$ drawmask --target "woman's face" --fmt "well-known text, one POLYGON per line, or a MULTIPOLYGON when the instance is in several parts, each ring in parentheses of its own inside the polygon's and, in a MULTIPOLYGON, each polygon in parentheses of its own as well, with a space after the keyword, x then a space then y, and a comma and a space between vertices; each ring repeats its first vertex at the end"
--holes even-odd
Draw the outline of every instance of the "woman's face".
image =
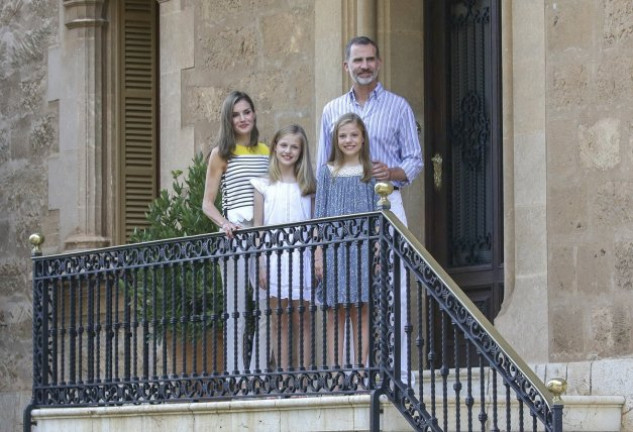
POLYGON ((249 136, 255 124, 255 113, 250 104, 245 100, 239 100, 234 106, 232 116, 232 122, 234 131, 237 136, 249 136))

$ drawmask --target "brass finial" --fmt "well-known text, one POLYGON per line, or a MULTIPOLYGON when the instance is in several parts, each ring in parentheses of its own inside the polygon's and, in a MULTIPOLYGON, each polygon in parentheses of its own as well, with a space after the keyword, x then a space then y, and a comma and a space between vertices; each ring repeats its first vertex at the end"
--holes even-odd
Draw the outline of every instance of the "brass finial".
POLYGON ((390 202, 387 197, 393 192, 394 188, 392 183, 388 182, 377 182, 375 185, 375 191, 380 197, 377 204, 379 210, 390 210, 391 206, 390 202))
POLYGON ((43 235, 39 233, 34 233, 29 236, 29 241, 33 246, 32 250, 31 251, 32 255, 41 255, 42 253, 40 246, 44 243, 45 239, 44 235, 43 235))
POLYGON ((562 403, 561 394, 566 393, 567 385, 567 381, 562 378, 553 378, 547 382, 547 389, 554 395, 553 400, 554 403, 562 403))

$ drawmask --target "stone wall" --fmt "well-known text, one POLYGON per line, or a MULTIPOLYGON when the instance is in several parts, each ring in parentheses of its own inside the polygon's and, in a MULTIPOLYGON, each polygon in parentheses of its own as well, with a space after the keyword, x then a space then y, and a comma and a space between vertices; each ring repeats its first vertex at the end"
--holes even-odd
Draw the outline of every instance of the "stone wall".
POLYGON ((41 229, 48 219, 47 158, 57 147, 57 107, 47 104, 47 49, 56 42, 60 2, 56 0, 4 0, 0 5, 0 125, 0 224, 0 424, 3 431, 21 430, 22 412, 29 400, 32 380, 31 288, 30 279, 31 270, 28 235, 41 229))
POLYGON ((546 81, 547 197, 548 215, 547 219, 550 314, 551 318, 550 341, 551 359, 555 361, 580 361, 633 355, 633 239, 633 84, 633 3, 629 0, 569 0, 546 2, 546 81))
POLYGON ((216 0, 191 2, 190 8, 194 8, 194 23, 195 33, 193 53, 195 65, 182 73, 182 111, 183 127, 191 126, 194 131, 195 150, 207 152, 216 137, 219 126, 219 114, 222 101, 231 90, 241 90, 247 92, 253 99, 256 106, 258 125, 262 142, 269 142, 276 130, 292 123, 300 124, 306 130, 311 146, 316 144, 313 104, 314 92, 314 19, 313 2, 308 0, 289 1, 279 0, 246 0, 238 1, 216 0))

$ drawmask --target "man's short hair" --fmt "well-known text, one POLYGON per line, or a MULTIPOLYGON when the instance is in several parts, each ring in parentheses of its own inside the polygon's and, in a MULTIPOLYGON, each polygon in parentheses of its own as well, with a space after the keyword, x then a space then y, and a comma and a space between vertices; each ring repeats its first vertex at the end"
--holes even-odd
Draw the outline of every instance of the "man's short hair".
POLYGON ((351 53, 351 49, 353 45, 372 45, 375 49, 376 54, 376 58, 380 59, 379 49, 377 45, 373 40, 366 36, 358 36, 353 38, 347 43, 345 51, 345 59, 347 62, 350 58, 351 53))

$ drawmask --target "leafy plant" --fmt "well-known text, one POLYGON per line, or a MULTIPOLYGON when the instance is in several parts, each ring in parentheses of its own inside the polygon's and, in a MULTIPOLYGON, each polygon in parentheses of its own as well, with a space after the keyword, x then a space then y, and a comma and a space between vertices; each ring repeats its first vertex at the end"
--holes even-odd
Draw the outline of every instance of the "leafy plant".
MULTIPOLYGON (((179 334, 184 334, 182 325, 186 323, 187 338, 201 336, 204 327, 217 329, 221 326, 222 292, 222 283, 218 266, 208 261, 191 263, 176 263, 172 266, 138 270, 134 276, 137 285, 146 287, 141 294, 137 290, 132 300, 141 317, 154 323, 154 331, 158 334, 170 330, 179 334)), ((183 172, 178 170, 172 171, 172 192, 163 189, 155 200, 150 204, 146 216, 148 227, 141 229, 135 229, 129 240, 134 243, 196 235, 216 232, 217 228, 202 211, 202 205, 207 167, 203 155, 197 153, 183 180, 183 172)), ((222 201, 219 193, 216 206, 222 201)))
MULTIPOLYGON (((202 154, 198 154, 193 158, 193 163, 188 169, 187 176, 183 183, 179 180, 183 173, 179 170, 172 171, 173 182, 172 186, 173 192, 169 193, 166 189, 161 190, 160 194, 149 206, 149 210, 146 215, 149 226, 143 229, 135 229, 129 240, 133 243, 187 236, 216 232, 218 227, 202 212, 202 198, 203 200, 206 174, 206 164, 202 154)), ((220 206, 221 200, 219 193, 215 204, 220 206)))

